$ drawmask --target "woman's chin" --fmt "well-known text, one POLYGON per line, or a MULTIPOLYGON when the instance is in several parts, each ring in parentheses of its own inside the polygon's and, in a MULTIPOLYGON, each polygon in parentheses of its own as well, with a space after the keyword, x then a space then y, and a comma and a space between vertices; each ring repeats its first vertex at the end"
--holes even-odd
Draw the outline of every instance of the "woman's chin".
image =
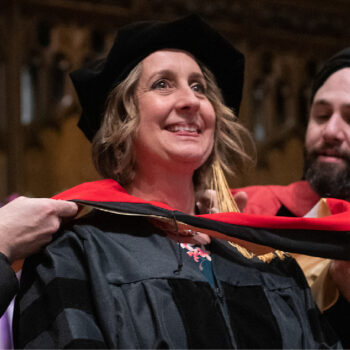
POLYGON ((202 165, 204 164, 208 157, 208 156, 198 155, 192 154, 194 153, 189 154, 185 154, 183 153, 181 154, 174 154, 171 156, 171 160, 175 163, 179 165, 177 166, 187 167, 193 171, 197 169, 202 165))

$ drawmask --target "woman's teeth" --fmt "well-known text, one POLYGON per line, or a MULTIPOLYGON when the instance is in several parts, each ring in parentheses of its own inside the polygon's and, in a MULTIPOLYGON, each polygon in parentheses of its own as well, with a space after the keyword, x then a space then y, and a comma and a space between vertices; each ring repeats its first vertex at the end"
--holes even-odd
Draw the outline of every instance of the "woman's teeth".
POLYGON ((197 128, 196 127, 186 126, 178 126, 174 125, 176 126, 171 126, 167 128, 168 131, 175 132, 184 131, 193 133, 198 132, 197 128))

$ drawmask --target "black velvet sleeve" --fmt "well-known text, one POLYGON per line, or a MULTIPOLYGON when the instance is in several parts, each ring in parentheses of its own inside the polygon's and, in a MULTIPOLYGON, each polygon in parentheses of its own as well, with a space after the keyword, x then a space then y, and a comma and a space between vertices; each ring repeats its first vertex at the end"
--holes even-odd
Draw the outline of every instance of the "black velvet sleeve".
POLYGON ((22 271, 20 287, 15 304, 13 327, 13 331, 15 348, 43 348, 47 349, 82 348, 106 348, 102 335, 94 317, 93 302, 90 294, 89 277, 86 273, 84 251, 83 244, 74 232, 66 231, 42 251, 26 259, 22 271))
POLYGON ((19 284, 16 276, 7 258, 4 254, 0 253, 0 316, 2 316, 9 304, 16 294, 19 288, 19 284))
POLYGON ((324 314, 330 324, 334 330, 337 334, 342 343, 343 347, 346 349, 350 349, 350 303, 344 298, 340 295, 335 305, 331 308, 325 311, 324 314))

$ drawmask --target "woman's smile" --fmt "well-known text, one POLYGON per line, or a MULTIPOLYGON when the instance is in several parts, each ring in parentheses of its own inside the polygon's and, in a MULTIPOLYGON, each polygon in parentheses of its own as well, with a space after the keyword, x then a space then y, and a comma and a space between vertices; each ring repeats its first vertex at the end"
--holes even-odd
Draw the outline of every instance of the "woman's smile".
POLYGON ((201 132, 199 127, 196 125, 192 124, 186 124, 180 123, 182 124, 173 124, 168 126, 167 125, 165 129, 170 132, 173 133, 174 133, 180 136, 185 136, 198 137, 200 133, 201 132))
POLYGON ((140 122, 134 144, 136 161, 137 165, 147 164, 182 163, 192 171, 198 169, 208 158, 213 148, 215 128, 215 112, 213 107, 206 96, 206 82, 200 67, 189 53, 177 50, 161 50, 153 53, 144 59, 142 63, 142 70, 136 93, 140 122))

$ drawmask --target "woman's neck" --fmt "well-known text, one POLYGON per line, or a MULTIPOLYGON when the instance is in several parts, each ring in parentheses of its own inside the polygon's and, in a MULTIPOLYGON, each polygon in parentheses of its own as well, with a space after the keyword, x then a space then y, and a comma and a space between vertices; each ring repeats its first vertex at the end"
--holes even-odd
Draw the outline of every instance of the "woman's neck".
POLYGON ((193 183, 193 173, 185 173, 169 171, 150 166, 150 169, 143 171, 138 170, 132 183, 127 188, 127 190, 130 194, 146 200, 158 201, 164 203, 173 208, 188 214, 194 214, 195 204, 195 193, 193 183))

